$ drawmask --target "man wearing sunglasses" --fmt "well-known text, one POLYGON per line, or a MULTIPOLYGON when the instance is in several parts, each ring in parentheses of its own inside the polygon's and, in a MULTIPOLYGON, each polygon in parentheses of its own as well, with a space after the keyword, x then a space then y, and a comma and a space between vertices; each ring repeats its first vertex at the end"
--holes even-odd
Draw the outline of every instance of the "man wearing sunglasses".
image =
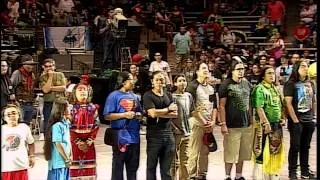
POLYGON ((66 82, 64 74, 60 72, 56 72, 54 71, 55 67, 53 59, 45 59, 42 66, 43 70, 44 70, 40 77, 39 82, 40 88, 42 89, 44 96, 43 95, 44 101, 43 109, 44 123, 42 131, 43 132, 44 132, 47 126, 51 111, 54 100, 64 96, 64 94, 66 87, 66 82))

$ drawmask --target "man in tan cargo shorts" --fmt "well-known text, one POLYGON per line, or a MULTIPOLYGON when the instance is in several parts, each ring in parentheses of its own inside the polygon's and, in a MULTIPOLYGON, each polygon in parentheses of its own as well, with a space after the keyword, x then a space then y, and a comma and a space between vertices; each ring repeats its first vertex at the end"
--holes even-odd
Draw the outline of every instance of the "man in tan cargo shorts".
POLYGON ((231 177, 230 177, 233 164, 236 164, 236 180, 246 180, 242 175, 243 161, 251 160, 252 152, 252 145, 253 141, 252 136, 251 115, 249 115, 250 93, 250 83, 244 78, 244 65, 242 61, 239 57, 236 56, 232 58, 230 69, 229 79, 228 77, 219 88, 219 101, 221 124, 221 131, 224 136, 224 156, 226 177, 224 178, 227 180, 231 180, 231 177))

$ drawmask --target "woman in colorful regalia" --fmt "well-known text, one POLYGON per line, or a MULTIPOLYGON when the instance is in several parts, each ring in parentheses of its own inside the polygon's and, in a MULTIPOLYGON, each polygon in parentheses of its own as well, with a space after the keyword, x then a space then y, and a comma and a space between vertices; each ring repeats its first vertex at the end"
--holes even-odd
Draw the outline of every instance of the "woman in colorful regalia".
POLYGON ((285 155, 284 151, 283 140, 283 129, 282 127, 285 123, 284 111, 283 102, 280 93, 274 84, 275 80, 275 72, 272 66, 267 65, 262 69, 259 80, 260 83, 255 87, 252 93, 252 104, 255 109, 256 113, 256 124, 254 142, 254 148, 253 150, 255 158, 255 162, 253 176, 253 180, 276 180, 280 179, 279 173, 282 169, 284 162, 285 155))
POLYGON ((72 111, 73 121, 70 130, 73 160, 72 164, 70 168, 70 173, 71 179, 86 179, 92 180, 96 179, 96 153, 94 145, 94 141, 96 137, 99 127, 98 106, 93 104, 89 102, 89 98, 90 94, 88 86, 84 84, 80 83, 73 88, 73 98, 75 98, 75 102, 72 106, 72 111))

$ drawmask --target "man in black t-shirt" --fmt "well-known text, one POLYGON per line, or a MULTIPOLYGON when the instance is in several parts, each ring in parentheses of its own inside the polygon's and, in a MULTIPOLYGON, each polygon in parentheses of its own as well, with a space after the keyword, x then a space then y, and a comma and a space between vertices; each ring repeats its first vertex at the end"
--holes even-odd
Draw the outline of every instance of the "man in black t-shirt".
POLYGON ((252 119, 250 113, 249 115, 250 109, 249 105, 250 103, 250 91, 251 87, 249 82, 244 78, 244 72, 245 68, 243 63, 239 57, 233 57, 231 64, 230 72, 229 76, 221 85, 219 89, 220 106, 221 131, 224 136, 224 156, 226 175, 226 180, 231 180, 230 176, 233 164, 236 164, 236 180, 245 180, 242 176, 243 161, 247 161, 251 160, 252 152, 252 141, 253 143, 252 134, 251 124, 252 119))
POLYGON ((144 108, 147 112, 147 132, 146 136, 147 140, 147 180, 156 180, 156 169, 159 159, 160 165, 161 179, 166 180, 171 180, 170 168, 172 160, 174 156, 175 148, 175 144, 174 137, 170 122, 170 118, 177 118, 177 105, 173 103, 173 101, 170 93, 164 90, 165 80, 164 74, 159 71, 154 71, 151 78, 152 80, 153 89, 145 93, 143 97, 143 102, 144 108))
POLYGON ((303 179, 316 179, 315 174, 309 168, 309 151, 313 133, 315 129, 315 123, 312 121, 315 116, 315 95, 314 86, 308 78, 308 65, 306 61, 298 61, 294 64, 292 73, 290 77, 289 81, 287 81, 283 88, 287 111, 289 116, 288 117, 288 127, 290 135, 290 146, 288 158, 289 179, 297 179, 297 167, 298 153, 300 157, 301 177, 303 179))

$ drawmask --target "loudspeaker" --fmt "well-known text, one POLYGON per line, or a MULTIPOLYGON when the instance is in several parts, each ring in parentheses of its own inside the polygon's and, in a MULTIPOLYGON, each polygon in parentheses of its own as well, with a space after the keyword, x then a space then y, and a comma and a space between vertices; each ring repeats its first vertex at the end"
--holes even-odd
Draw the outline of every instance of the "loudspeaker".
POLYGON ((158 52, 162 54, 162 60, 167 61, 167 41, 165 40, 158 40, 156 41, 150 41, 148 45, 149 47, 149 56, 151 61, 152 61, 156 60, 154 59, 154 55, 157 51, 158 52))

